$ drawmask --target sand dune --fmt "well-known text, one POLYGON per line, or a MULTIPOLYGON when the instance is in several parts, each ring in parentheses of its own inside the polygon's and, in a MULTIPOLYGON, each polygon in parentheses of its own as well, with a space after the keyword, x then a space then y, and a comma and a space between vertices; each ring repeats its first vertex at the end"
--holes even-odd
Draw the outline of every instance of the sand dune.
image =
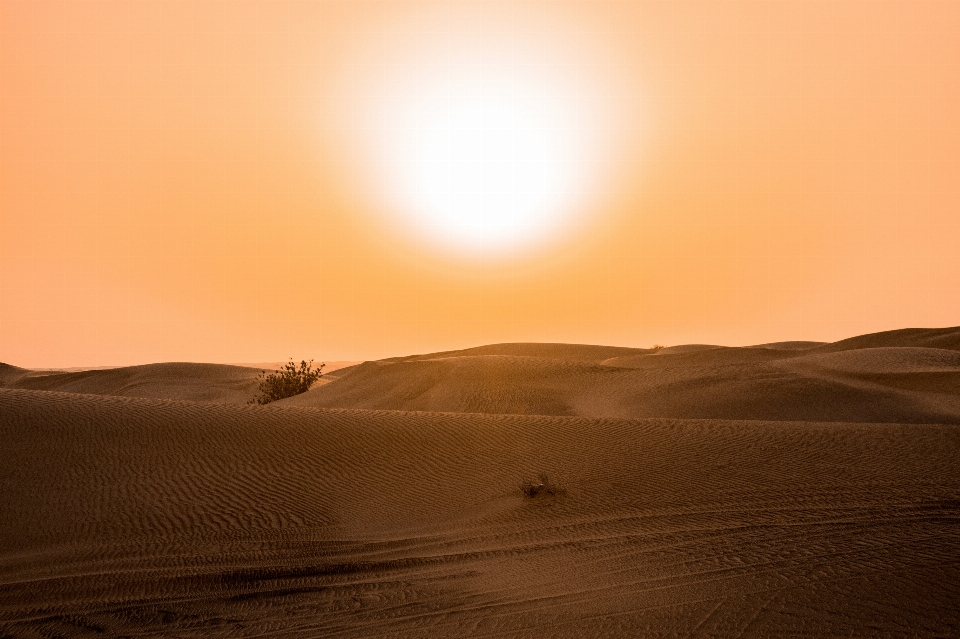
POLYGON ((6 386, 15 382, 31 372, 28 370, 0 362, 0 386, 6 386))
POLYGON ((853 350, 820 352, 787 360, 792 366, 802 366, 852 374, 893 374, 960 373, 960 351, 930 348, 906 347, 878 347, 853 350))
POLYGON ((387 363, 458 357, 493 356, 527 357, 543 359, 555 359, 572 362, 591 363, 598 363, 613 357, 651 353, 656 351, 649 349, 572 344, 527 343, 508 343, 490 345, 460 350, 379 360, 387 363))
POLYGON ((950 343, 958 330, 900 331, 807 348, 744 347, 696 346, 634 351, 603 358, 609 351, 595 350, 592 360, 584 356, 586 347, 555 345, 507 345, 371 362, 343 370, 335 381, 281 403, 293 406, 634 418, 646 417, 960 424, 960 351, 914 346, 872 346, 878 344, 950 343), (565 347, 575 354, 566 358, 565 347))
POLYGON ((960 326, 936 329, 909 328, 864 335, 855 337, 818 347, 819 352, 828 352, 868 348, 891 347, 917 347, 954 350, 960 350, 960 326))
POLYGON ((817 347, 826 345, 826 342, 806 341, 785 341, 756 345, 751 348, 765 348, 777 350, 808 350, 817 347))
MULTIPOLYGON (((0 363, 0 387, 118 396, 215 402, 220 403, 247 403, 256 393, 258 376, 260 372, 279 369, 284 363, 270 362, 257 365, 230 365, 187 363, 167 363, 125 367, 70 370, 31 370, 0 363)), ((324 367, 325 375, 355 365, 359 362, 338 361, 324 367)), ((322 379, 323 384, 336 378, 335 374, 322 379)))
POLYGON ((11 636, 157 635, 350 637, 817 636, 956 636, 960 623, 956 599, 960 581, 960 431, 954 426, 671 420, 632 420, 331 410, 226 405, 0 389, 0 434, 5 445, 0 513, 0 634, 11 636), (516 486, 543 470, 567 491, 560 496, 527 501, 516 486))
MULTIPOLYGON (((856 337, 831 344, 808 342, 782 342, 749 347, 727 347, 700 344, 651 349, 559 344, 499 344, 461 350, 386 359, 368 363, 336 362, 326 368, 327 374, 309 393, 281 402, 288 406, 629 418, 647 417, 924 423, 960 423, 960 373, 954 353, 960 352, 960 328, 907 329, 856 337)), ((170 363, 66 373, 30 371, 6 365, 0 366, 0 386, 48 391, 245 404, 253 397, 260 368, 205 364, 170 363)))
POLYGON ((268 406, 247 406, 259 369, 205 364, 167 364, 65 373, 32 371, 0 364, 0 583, 0 637, 171 636, 382 637, 760 637, 779 636, 960 637, 960 355, 956 329, 910 329, 823 345, 784 343, 741 348, 700 345, 653 350, 558 344, 508 344, 362 363, 339 370, 309 392, 268 406), (518 486, 545 471, 562 492, 526 500, 518 486))
POLYGON ((244 403, 254 396, 257 384, 256 379, 262 370, 236 366, 189 363, 163 363, 119 368, 60 373, 52 372, 39 373, 33 372, 4 384, 9 387, 37 390, 134 397, 178 399, 215 402, 244 403))

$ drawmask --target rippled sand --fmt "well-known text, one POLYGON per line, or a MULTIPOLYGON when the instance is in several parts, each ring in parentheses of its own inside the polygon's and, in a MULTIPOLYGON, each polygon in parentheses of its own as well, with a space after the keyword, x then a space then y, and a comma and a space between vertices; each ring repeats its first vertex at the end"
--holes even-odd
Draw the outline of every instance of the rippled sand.
MULTIPOLYGON (((0 369, 0 486, 0 636, 592 637, 959 636, 960 617, 960 432, 955 410, 959 344, 941 333, 857 337, 852 346, 695 348, 661 352, 550 345, 511 345, 372 363, 350 368, 297 400, 318 405, 340 397, 344 406, 366 402, 404 410, 242 405, 243 370, 217 366, 191 378, 221 403, 137 397, 134 383, 89 394, 23 388, 39 377, 0 369), (544 472, 565 492, 526 500, 518 486, 544 472), (858 419, 810 419, 810 415, 848 415, 858 419), (420 404, 444 412, 414 412, 420 404)), ((146 387, 184 390, 175 373, 153 372, 146 387)))

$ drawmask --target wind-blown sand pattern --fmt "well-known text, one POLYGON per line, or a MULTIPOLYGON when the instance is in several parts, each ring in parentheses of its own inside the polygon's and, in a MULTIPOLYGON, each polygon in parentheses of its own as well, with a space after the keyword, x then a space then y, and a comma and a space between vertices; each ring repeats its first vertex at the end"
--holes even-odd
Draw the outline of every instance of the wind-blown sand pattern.
MULTIPOLYGON (((0 637, 173 636, 422 637, 951 637, 960 635, 960 330, 884 333, 829 345, 653 350, 520 344, 368 363, 338 372, 342 375, 302 396, 264 407, 239 404, 243 373, 234 367, 156 368, 147 387, 118 368, 85 395, 13 366, 0 368, 0 637), (522 481, 544 472, 566 492, 526 500, 518 489, 522 481), (204 402, 177 399, 211 380, 204 402), (121 396, 170 389, 170 399, 121 396), (344 409, 282 405, 342 401, 344 409)), ((95 375, 56 381, 87 393, 95 375)))

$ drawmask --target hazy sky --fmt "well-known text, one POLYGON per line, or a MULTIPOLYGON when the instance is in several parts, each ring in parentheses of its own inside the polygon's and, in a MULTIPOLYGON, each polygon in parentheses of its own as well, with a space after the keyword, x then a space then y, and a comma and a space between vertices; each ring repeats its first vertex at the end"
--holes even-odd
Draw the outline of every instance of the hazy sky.
POLYGON ((897 327, 960 325, 960 3, 907 1, 629 2, 90 2, 0 2, 0 361, 34 367, 130 364, 174 360, 234 362, 295 358, 367 359, 509 341, 541 341, 641 346, 697 342, 737 345, 796 339, 829 340, 897 327))

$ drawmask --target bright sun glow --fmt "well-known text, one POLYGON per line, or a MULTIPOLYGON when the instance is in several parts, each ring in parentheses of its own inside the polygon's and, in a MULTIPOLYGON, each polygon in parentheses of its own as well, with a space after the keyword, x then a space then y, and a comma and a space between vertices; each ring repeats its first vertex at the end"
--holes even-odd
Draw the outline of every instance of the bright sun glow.
POLYGON ((528 30, 459 31, 456 25, 437 21, 435 30, 416 25, 426 35, 414 38, 402 28, 394 28, 395 40, 384 37, 379 48, 350 66, 339 130, 361 135, 343 146, 357 151, 359 187, 376 198, 375 209, 388 213, 386 221, 399 232, 455 254, 504 254, 546 243, 573 229, 583 216, 587 194, 594 192, 612 119, 602 108, 601 85, 585 51, 558 35, 551 41, 542 23, 535 32, 544 37, 530 39, 528 30))
POLYGON ((394 138, 385 167, 398 205, 416 226, 435 239, 462 248, 492 251, 512 248, 538 239, 564 222, 579 183, 571 130, 575 122, 565 121, 557 101, 530 91, 520 84, 469 76, 440 86, 418 98, 394 138))

